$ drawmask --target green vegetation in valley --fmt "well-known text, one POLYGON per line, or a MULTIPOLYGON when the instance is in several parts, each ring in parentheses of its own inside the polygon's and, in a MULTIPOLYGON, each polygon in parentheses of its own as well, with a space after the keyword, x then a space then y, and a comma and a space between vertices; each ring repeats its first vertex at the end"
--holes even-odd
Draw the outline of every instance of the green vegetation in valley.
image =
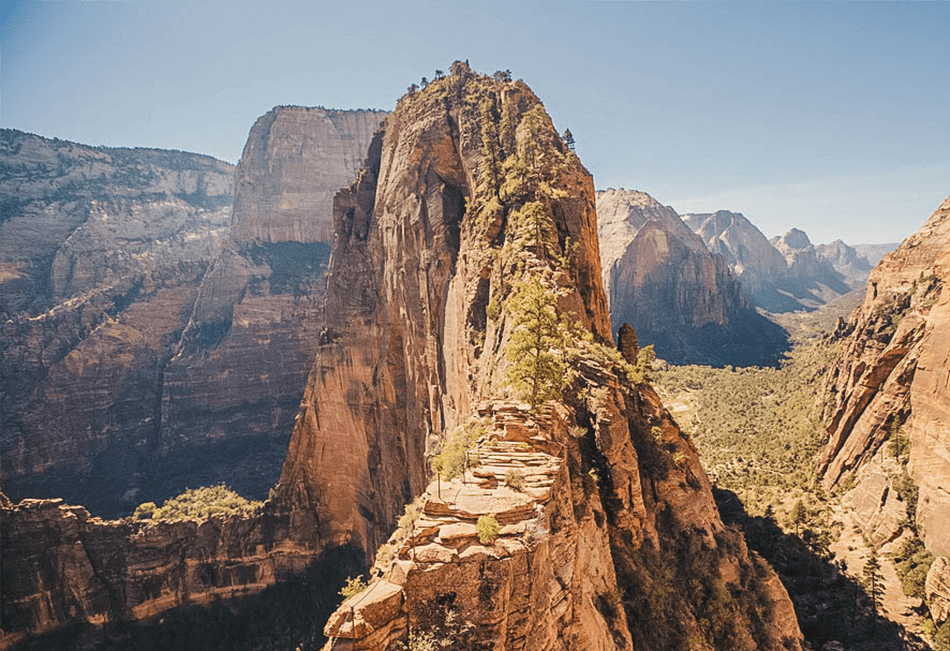
POLYGON ((763 514, 768 506, 785 512, 793 506, 787 502, 793 494, 800 498, 812 482, 815 464, 825 437, 824 429, 813 415, 814 407, 819 398, 823 373, 837 349, 813 339, 796 344, 782 368, 715 368, 700 366, 670 366, 657 373, 657 389, 683 429, 693 437, 706 470, 718 487, 736 492, 752 514, 763 514))
POLYGON ((164 502, 160 508, 153 502, 145 502, 137 507, 132 517, 135 520, 150 520, 173 521, 203 519, 214 516, 227 516, 237 514, 253 515, 261 509, 263 502, 247 500, 223 484, 215 486, 188 489, 181 494, 164 502))

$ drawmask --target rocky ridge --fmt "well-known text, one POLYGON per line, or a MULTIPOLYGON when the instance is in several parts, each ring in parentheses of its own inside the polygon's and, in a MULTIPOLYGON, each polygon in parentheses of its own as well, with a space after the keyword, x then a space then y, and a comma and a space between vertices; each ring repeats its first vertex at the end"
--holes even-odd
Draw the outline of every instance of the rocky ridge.
POLYGON ((464 64, 455 64, 451 76, 401 100, 357 185, 338 200, 339 238, 331 267, 327 305, 346 296, 348 318, 328 326, 276 498, 301 513, 360 513, 346 528, 334 517, 315 522, 323 539, 362 543, 370 553, 389 538, 392 548, 377 555, 379 574, 364 592, 344 603, 328 624, 329 649, 380 649, 409 635, 441 635, 455 618, 475 624, 461 643, 465 648, 635 648, 690 635, 719 648, 798 648, 800 637, 789 602, 777 580, 720 521, 696 454, 647 386, 630 384, 606 350, 611 339, 600 276, 592 179, 560 139, 538 101, 522 83, 475 76, 464 64), (592 395, 548 403, 545 417, 506 401, 506 349, 516 322, 510 295, 533 278, 559 286, 558 311, 593 333, 590 343, 580 343, 572 366, 579 375, 566 395, 592 395), (455 428, 481 416, 489 418, 472 484, 430 484, 423 462, 455 428), (721 626, 701 624, 703 607, 691 597, 674 609, 660 604, 692 570, 702 593, 732 584, 738 599, 761 599, 768 614, 748 619, 751 610, 729 600, 708 605, 722 616, 721 626), (405 533, 389 537, 404 504, 423 494, 420 519, 405 533), (472 540, 477 517, 493 512, 502 528, 493 543, 472 540), (393 495, 392 466, 406 464, 409 470, 406 492, 393 495), (649 588, 647 578, 661 566, 669 569, 669 582, 649 588), (500 482, 510 471, 524 474, 522 492, 500 482), (703 561, 678 567, 676 553, 703 561), (312 488, 322 477, 326 490, 312 488))
MULTIPOLYGON (((950 556, 950 502, 947 498, 950 469, 948 431, 950 398, 947 394, 949 367, 947 357, 950 308, 947 279, 950 273, 950 200, 944 202, 922 227, 893 252, 885 256, 871 273, 864 301, 834 335, 843 351, 835 365, 830 369, 824 411, 830 437, 819 461, 819 475, 826 489, 856 483, 852 494, 875 493, 877 504, 869 503, 862 525, 880 542, 897 536, 905 522, 900 513, 907 513, 929 550, 939 557, 950 556), (919 490, 915 499, 900 487, 905 472, 919 490), (907 445, 902 445, 899 437, 906 437, 907 445), (898 467, 887 473, 888 464, 898 467)), ((946 585, 946 580, 935 577, 928 585, 946 585)), ((939 574, 941 565, 935 562, 931 571, 939 574)))
POLYGON ((615 330, 625 321, 634 326, 643 344, 653 343, 660 357, 673 363, 723 365, 774 365, 788 346, 787 338, 781 328, 756 312, 747 299, 738 280, 723 257, 709 251, 701 238, 688 227, 672 208, 664 206, 644 192, 610 189, 597 194, 598 225, 602 256, 603 279, 611 310, 611 320, 615 330))

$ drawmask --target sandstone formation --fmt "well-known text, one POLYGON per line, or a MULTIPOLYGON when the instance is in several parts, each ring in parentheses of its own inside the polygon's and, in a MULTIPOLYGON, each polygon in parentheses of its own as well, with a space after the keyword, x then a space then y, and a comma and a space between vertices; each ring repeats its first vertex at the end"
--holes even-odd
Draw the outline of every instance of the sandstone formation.
MULTIPOLYGON (((316 108, 277 107, 259 119, 252 128, 235 176, 235 193, 231 227, 220 253, 203 279, 176 355, 165 368, 161 399, 161 450, 165 458, 183 441, 209 448, 217 466, 245 464, 254 475, 255 496, 262 497, 274 482, 284 457, 322 326, 326 268, 330 252, 333 194, 356 177, 372 136, 385 114, 378 111, 339 111, 316 108)), ((178 485, 200 471, 192 467, 176 473, 178 485)))
POLYGON ((852 258, 842 248, 832 244, 823 249, 833 259, 825 258, 800 229, 792 229, 784 236, 767 240, 758 228, 740 213, 720 211, 714 213, 684 214, 684 222, 701 237, 711 251, 722 254, 732 266, 753 302, 767 311, 778 313, 815 308, 864 284, 860 275, 849 286, 843 273, 836 270, 835 261, 847 271, 859 274, 856 269, 847 266, 852 258))
POLYGON ((701 238, 690 230, 672 208, 662 205, 644 192, 611 189, 598 193, 597 202, 599 236, 601 241, 604 286, 609 300, 614 330, 627 321, 634 326, 643 345, 654 344, 659 357, 671 362, 722 365, 774 365, 787 347, 787 337, 780 327, 757 313, 747 300, 736 277, 723 257, 709 252, 701 238))
POLYGON ((3 487, 13 497, 67 495, 100 511, 113 511, 124 496, 133 507, 140 463, 156 443, 162 372, 189 317, 199 284, 223 237, 229 220, 233 166, 205 156, 160 150, 95 148, 4 129, 0 143, 2 220, 0 224, 0 358, 0 408, 3 487))
POLYGON ((333 243, 332 200, 337 191, 352 182, 364 159, 369 142, 386 113, 382 111, 362 110, 343 111, 291 106, 275 107, 256 121, 250 132, 236 176, 231 235, 235 242, 244 243, 320 242, 333 243))
POLYGON ((312 551, 289 544, 288 521, 269 515, 217 517, 199 521, 147 522, 106 521, 92 516, 83 507, 66 505, 61 499, 28 501, 0 504, 0 538, 3 581, 0 644, 4 649, 31 636, 74 623, 102 624, 119 620, 146 620, 178 606, 207 604, 220 599, 254 594, 284 578, 300 573, 312 558, 312 551))
MULTIPOLYGON (((824 409, 829 437, 819 463, 819 475, 825 487, 830 489, 856 473, 860 486, 865 475, 858 471, 873 459, 899 455, 920 491, 916 501, 916 526, 926 545, 937 556, 950 556, 950 388, 950 361, 947 353, 950 343, 950 199, 946 200, 916 233, 881 261, 871 273, 864 302, 839 329, 835 336, 841 352, 827 379, 829 400, 824 409), (896 434, 909 438, 909 458, 904 458, 898 447, 883 445, 896 434)), ((891 491, 899 474, 890 473, 891 491)))
MULTIPOLYGON (((476 623, 457 641, 468 648, 591 649, 675 648, 689 644, 718 649, 801 649, 801 637, 790 601, 775 575, 720 518, 694 446, 677 427, 637 370, 614 349, 600 268, 593 181, 576 156, 565 146, 539 101, 523 83, 478 76, 457 62, 449 75, 403 98, 372 143, 359 179, 334 202, 335 243, 328 270, 326 320, 276 493, 256 518, 181 524, 180 536, 151 543, 149 525, 95 524, 66 550, 50 541, 45 552, 27 545, 3 563, 28 562, 40 568, 4 594, 4 603, 25 605, 8 636, 101 617, 122 617, 142 603, 150 614, 211 590, 259 585, 340 545, 363 548, 384 572, 329 620, 330 647, 385 649, 391 641, 443 631, 451 616, 476 623), (559 398, 532 409, 515 401, 506 371, 516 363, 506 354, 516 329, 531 328, 516 297, 536 282, 547 310, 557 311, 557 352, 570 365, 559 398), (465 483, 432 481, 428 458, 460 431, 476 433, 483 458, 469 460, 465 483), (127 578, 148 564, 153 588, 140 598, 121 599, 127 578), (500 527, 496 539, 473 542, 472 527, 486 513, 493 513, 500 527), (116 607, 86 591, 83 557, 87 557, 116 607), (393 533, 405 504, 418 498, 423 517, 407 522, 408 536, 393 533), (180 571, 200 559, 214 567, 193 583, 180 571), (110 571, 103 571, 91 559, 108 545, 110 571), (376 548, 391 538, 391 562, 376 548), (46 603, 69 603, 71 607, 43 610, 46 603), (176 563, 167 564, 169 546, 174 542, 176 563), (226 567, 253 568, 230 574, 226 567)), ((4 506, 3 531, 27 531, 33 506, 4 506)), ((82 516, 57 503, 43 522, 82 516)))
POLYGON ((388 538, 393 560, 381 551, 377 577, 366 591, 347 601, 328 623, 329 649, 382 649, 408 635, 444 633, 452 618, 473 622, 466 648, 635 648, 692 635, 718 648, 798 648, 799 632, 779 581, 723 527, 695 453, 647 386, 633 386, 618 369, 619 355, 597 362, 597 355, 611 339, 595 231, 595 196, 590 176, 562 143, 538 101, 522 83, 477 77, 463 64, 455 64, 452 75, 404 98, 387 122, 358 183, 337 200, 337 239, 330 270, 327 325, 275 501, 293 508, 298 528, 312 528, 325 541, 362 543, 371 554, 388 538), (541 417, 505 400, 504 369, 512 363, 504 353, 516 324, 511 292, 532 277, 558 284, 558 310, 593 335, 572 352, 576 384, 541 417), (705 627, 698 601, 688 595, 682 608, 665 608, 662 602, 695 567, 686 558, 700 559, 707 587, 732 585, 740 595, 769 604, 757 626, 738 602, 722 603, 723 627, 705 627), (486 418, 473 484, 430 482, 424 459, 455 429, 475 426, 486 418), (494 543, 475 541, 472 534, 479 515, 494 513, 502 530, 494 543), (403 506, 422 493, 420 520, 390 538, 403 506), (510 471, 523 477, 522 492, 502 484, 510 471), (664 566, 670 580, 660 590, 650 577, 664 566))
POLYGON ((175 152, 94 148, 4 130, 5 177, 0 187, 10 216, 2 222, 0 308, 8 313, 2 337, 4 445, 2 470, 5 490, 14 498, 63 496, 108 517, 129 513, 140 501, 162 501, 187 487, 227 481, 242 494, 262 499, 279 473, 321 325, 333 193, 354 179, 372 135, 384 114, 376 111, 344 111, 279 106, 256 122, 237 170, 235 205, 229 233, 233 167, 206 157, 175 152))

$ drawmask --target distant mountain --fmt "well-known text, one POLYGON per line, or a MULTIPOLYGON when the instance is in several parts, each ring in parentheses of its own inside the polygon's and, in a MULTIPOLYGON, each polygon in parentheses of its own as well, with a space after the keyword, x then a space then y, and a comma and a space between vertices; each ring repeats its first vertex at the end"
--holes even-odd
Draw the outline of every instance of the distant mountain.
POLYGON ((709 249, 723 255, 732 265, 745 289, 756 305, 770 312, 781 313, 805 309, 813 309, 849 292, 863 282, 860 268, 863 264, 850 247, 842 243, 829 245, 822 249, 815 247, 801 229, 791 229, 786 235, 768 240, 757 227, 740 213, 719 211, 714 213, 699 213, 683 215, 684 222, 701 237, 709 249), (842 266, 842 271, 835 266, 836 262, 842 266))
POLYGON ((853 247, 858 255, 867 259, 872 268, 880 262, 886 254, 898 248, 901 243, 887 243, 883 244, 858 244, 853 247))
POLYGON ((710 252, 699 236, 688 227, 672 208, 662 205, 645 192, 609 189, 596 195, 603 278, 610 307, 611 321, 615 331, 626 321, 637 330, 641 344, 654 343, 659 356, 671 362, 722 365, 774 364, 787 346, 787 338, 782 328, 757 313, 744 294, 738 279, 723 256, 710 252))
POLYGON ((857 248, 850 246, 839 239, 829 244, 822 244, 815 247, 819 257, 830 263, 836 271, 842 275, 849 286, 856 289, 864 286, 873 265, 867 258, 858 253, 857 248))

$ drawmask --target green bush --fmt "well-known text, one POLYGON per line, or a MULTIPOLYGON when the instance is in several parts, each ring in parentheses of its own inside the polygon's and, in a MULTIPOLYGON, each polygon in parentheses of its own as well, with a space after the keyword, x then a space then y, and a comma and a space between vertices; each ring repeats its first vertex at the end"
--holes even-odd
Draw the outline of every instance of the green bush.
POLYGON ((188 489, 181 494, 164 502, 160 508, 155 508, 154 502, 146 502, 138 506, 133 515, 133 519, 148 519, 170 521, 204 519, 214 516, 227 516, 237 514, 251 515, 258 512, 264 503, 257 501, 249 501, 223 484, 215 486, 188 489))
POLYGON ((520 491, 524 484, 524 474, 520 471, 515 469, 511 469, 506 472, 505 479, 505 483, 514 490, 520 491))
POLYGON ((476 525, 477 533, 479 540, 482 544, 492 544, 500 532, 500 526, 494 514, 488 514, 479 517, 476 525))
POLYGON ((343 596, 345 600, 365 590, 369 585, 363 580, 363 576, 361 574, 355 578, 347 577, 346 583, 338 593, 343 596))

